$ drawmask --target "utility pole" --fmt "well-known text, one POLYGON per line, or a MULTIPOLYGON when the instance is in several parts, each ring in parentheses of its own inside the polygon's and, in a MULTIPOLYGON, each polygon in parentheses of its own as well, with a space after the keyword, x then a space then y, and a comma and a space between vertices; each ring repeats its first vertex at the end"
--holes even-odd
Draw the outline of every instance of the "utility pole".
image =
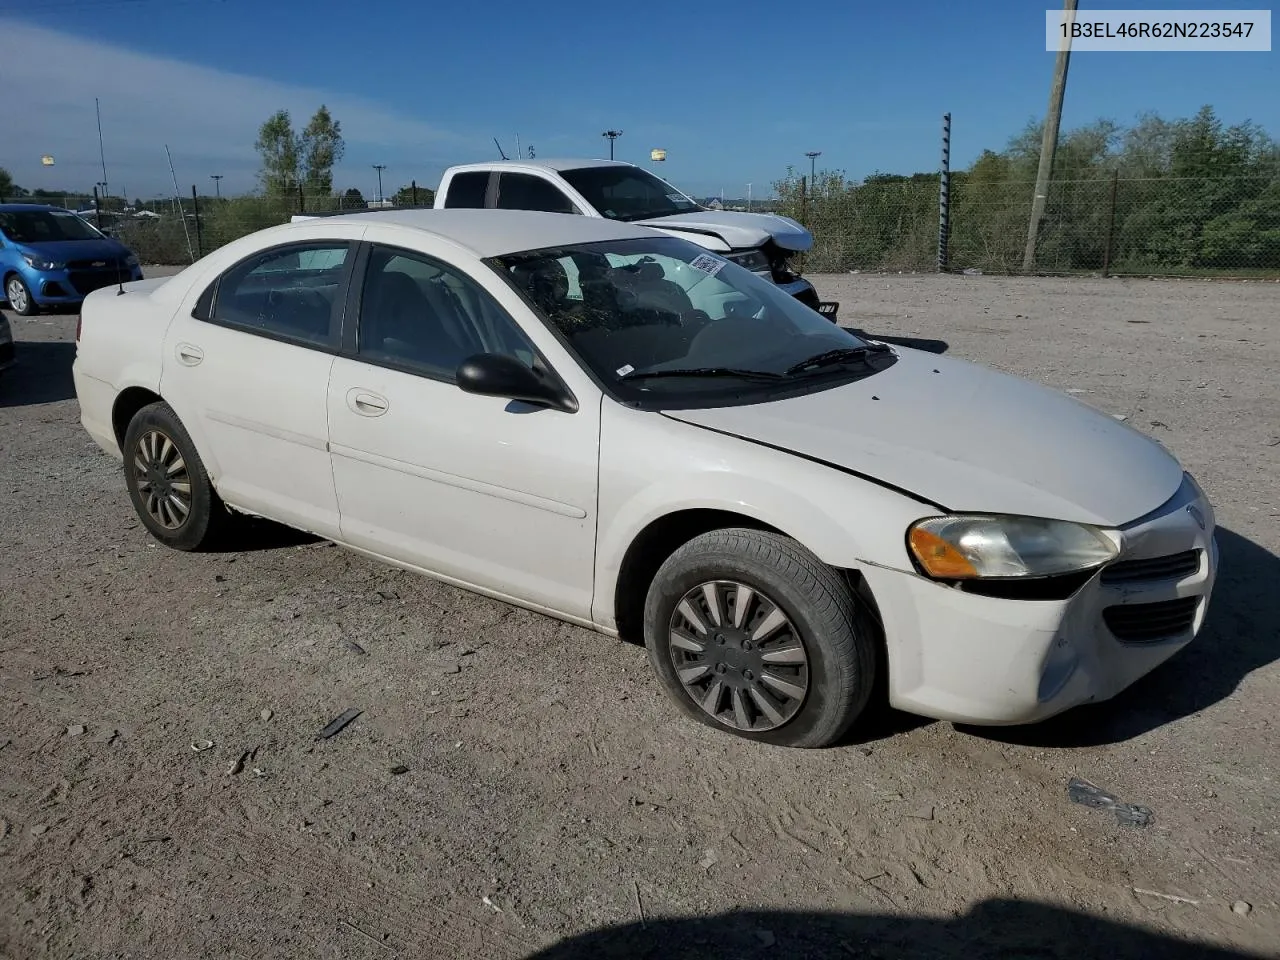
MULTIPOLYGON (((1039 228, 1044 215, 1053 162, 1055 157, 1070 56, 1071 38, 1069 30, 1056 56, 1055 69, 1044 126, 1041 150, 1023 264, 1023 272, 1031 272, 1034 268, 1039 228)), ((1073 22, 1078 0, 1064 0, 1064 15, 1067 22, 1073 22)))
POLYGON ((752 183, 748 181, 747 186, 747 207, 749 213, 752 207, 752 183))
POLYGON ((811 165, 810 186, 812 187, 815 181, 815 162, 817 157, 821 155, 821 151, 808 151, 805 155, 810 159, 811 165))
POLYGON ((610 158, 611 162, 614 158, 614 141, 623 134, 623 130, 608 129, 601 135, 609 140, 610 158))
POLYGON ((387 168, 385 164, 372 164, 373 168, 377 171, 378 185, 378 201, 380 205, 383 200, 382 171, 387 168))
POLYGON ((215 184, 215 195, 217 199, 220 199, 220 180, 223 179, 223 175, 210 175, 210 178, 214 180, 215 184))

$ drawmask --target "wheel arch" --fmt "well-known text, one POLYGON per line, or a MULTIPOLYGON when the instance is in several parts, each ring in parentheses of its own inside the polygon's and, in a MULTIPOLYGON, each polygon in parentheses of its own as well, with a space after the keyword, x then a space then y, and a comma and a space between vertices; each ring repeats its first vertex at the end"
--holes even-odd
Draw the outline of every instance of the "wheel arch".
POLYGON ((113 432, 119 447, 124 453, 124 437, 130 423, 139 410, 155 402, 162 402, 163 398, 152 390, 139 386, 132 386, 124 389, 117 396, 112 406, 111 421, 113 432))
MULTIPOLYGON (((623 555, 615 584, 613 600, 614 616, 619 637, 628 643, 643 644, 643 611, 648 590, 659 568, 678 548, 696 537, 716 529, 743 528, 764 531, 787 537, 804 546, 803 541, 784 530, 753 516, 727 509, 701 507, 680 509, 653 519, 635 535, 623 555)), ((865 579, 856 568, 832 566, 845 582, 855 599, 864 604, 879 625, 880 621, 879 608, 865 579)))

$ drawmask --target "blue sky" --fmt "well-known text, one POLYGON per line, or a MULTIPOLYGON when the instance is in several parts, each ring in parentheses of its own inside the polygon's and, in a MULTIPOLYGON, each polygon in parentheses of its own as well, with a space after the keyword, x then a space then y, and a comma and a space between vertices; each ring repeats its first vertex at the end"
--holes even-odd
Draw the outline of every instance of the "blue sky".
MULTIPOLYGON (((582 2, 415 3, 405 0, 0 0, 0 74, 7 104, 0 161, 24 187, 84 188, 101 178, 93 97, 101 97, 109 183, 144 199, 173 191, 163 146, 169 144, 182 190, 221 172, 224 193, 253 188, 256 128, 275 108, 290 108, 299 126, 324 101, 343 124, 348 150, 335 184, 375 193, 374 163, 384 163, 387 192, 412 179, 433 187, 447 164, 496 157, 493 136, 512 154, 517 134, 543 157, 608 155, 601 130, 621 127, 618 158, 644 162, 653 146, 669 151, 661 173, 694 194, 765 195, 790 164, 806 168, 805 150, 823 150, 818 165, 859 177, 877 170, 896 172, 937 169, 941 114, 953 113, 952 165, 965 166, 985 147, 998 148, 1045 108, 1054 55, 1044 50, 1044 4, 1017 0, 919 0, 888 4, 819 0, 798 4, 748 0, 727 4, 582 2), (39 166, 44 153, 55 155, 55 168, 39 166)), ((1280 73, 1276 53, 1075 53, 1072 59, 1064 117, 1066 129, 1105 116, 1125 123, 1147 109, 1182 117, 1211 102, 1228 123, 1252 118, 1280 138, 1280 73)), ((1153 9, 1222 7, 1204 2, 1112 3, 1099 6, 1153 9)))

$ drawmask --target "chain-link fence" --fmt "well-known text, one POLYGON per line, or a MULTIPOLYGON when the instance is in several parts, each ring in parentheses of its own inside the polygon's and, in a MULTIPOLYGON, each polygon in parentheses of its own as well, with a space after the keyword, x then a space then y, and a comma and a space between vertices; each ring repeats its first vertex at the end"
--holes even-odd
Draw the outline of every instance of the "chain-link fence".
MULTIPOLYGON (((1065 179, 1050 183, 1033 269, 1037 272, 1183 276, 1280 276, 1280 171, 1270 176, 1207 178, 1176 177, 1065 179)), ((941 220, 938 174, 876 175, 855 183, 840 175, 820 173, 813 185, 796 176, 778 183, 778 199, 753 203, 752 210, 772 210, 798 219, 815 233, 815 247, 803 258, 806 272, 937 271, 941 220)), ((95 212, 92 195, 39 199, 79 211, 131 247, 144 262, 182 264, 250 232, 286 222, 297 213, 365 209, 369 204, 360 196, 297 192, 279 196, 191 197, 128 203, 107 197, 95 212)), ((947 222, 947 270, 1022 273, 1034 185, 1033 181, 993 179, 962 172, 951 174, 947 222)), ((415 185, 401 190, 386 202, 401 206, 430 206, 433 192, 415 185)))
MULTIPOLYGON (((1280 172, 1270 176, 1210 178, 1111 178, 1051 181, 1038 237, 1033 270, 1044 273, 1105 273, 1123 275, 1206 276, 1280 276, 1280 172)), ((783 182, 773 209, 801 221, 814 232, 815 246, 805 259, 808 272, 881 271, 930 271, 938 269, 938 242, 941 225, 938 175, 876 176, 855 184, 821 173, 811 189, 799 177, 783 182)), ((1022 273, 1035 184, 1031 181, 987 182, 960 172, 950 177, 947 270, 1022 273)))
POLYGON ((327 213, 362 210, 385 205, 407 207, 430 206, 435 196, 431 190, 414 184, 402 189, 386 201, 370 203, 354 191, 344 194, 327 194, 303 189, 276 196, 257 195, 226 197, 190 196, 142 201, 113 197, 96 199, 92 194, 14 198, 12 202, 48 204, 72 210, 130 248, 146 264, 187 264, 225 244, 255 231, 289 222, 298 213, 327 213))

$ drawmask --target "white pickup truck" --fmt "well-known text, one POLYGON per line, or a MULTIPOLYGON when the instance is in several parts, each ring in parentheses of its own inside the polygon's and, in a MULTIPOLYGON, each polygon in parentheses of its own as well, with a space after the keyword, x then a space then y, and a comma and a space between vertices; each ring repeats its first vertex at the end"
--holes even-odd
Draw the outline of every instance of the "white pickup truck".
POLYGON ((775 214, 709 210, 651 172, 630 163, 601 160, 529 160, 494 161, 452 166, 445 171, 434 199, 434 208, 485 208, 531 210, 579 215, 639 223, 697 243, 777 284, 781 289, 835 321, 838 304, 821 302, 812 284, 789 266, 791 257, 812 248, 813 238, 809 231, 793 219, 775 214))

